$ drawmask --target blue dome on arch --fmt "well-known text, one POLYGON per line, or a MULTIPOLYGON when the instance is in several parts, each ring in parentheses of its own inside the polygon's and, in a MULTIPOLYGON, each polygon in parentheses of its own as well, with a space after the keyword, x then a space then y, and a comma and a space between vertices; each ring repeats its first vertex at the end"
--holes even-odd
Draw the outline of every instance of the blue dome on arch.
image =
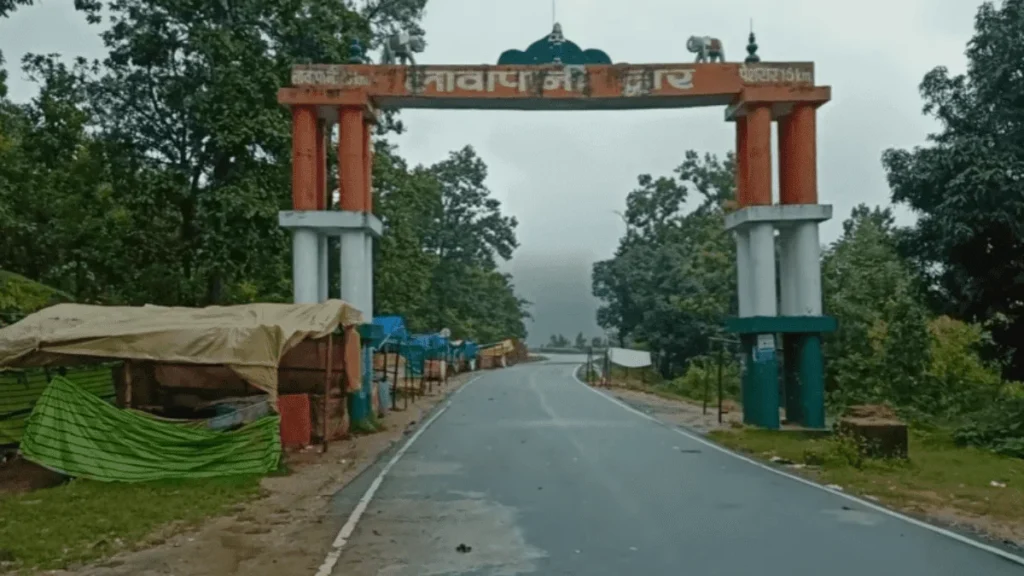
POLYGON ((543 65, 547 64, 584 65, 611 64, 611 58, 604 51, 597 49, 591 49, 583 50, 575 43, 564 38, 560 24, 556 23, 549 35, 531 44, 525 51, 514 49, 503 52, 498 59, 497 65, 543 65))

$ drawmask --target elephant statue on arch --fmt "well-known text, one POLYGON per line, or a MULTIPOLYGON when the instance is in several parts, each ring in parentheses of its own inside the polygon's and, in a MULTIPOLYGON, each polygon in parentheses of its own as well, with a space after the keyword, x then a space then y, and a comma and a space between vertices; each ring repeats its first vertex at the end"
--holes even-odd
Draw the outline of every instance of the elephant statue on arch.
POLYGON ((389 65, 399 63, 403 65, 411 65, 415 66, 416 62, 414 54, 423 52, 425 48, 425 41, 422 35, 408 33, 403 31, 392 34, 385 40, 382 55, 382 64, 389 65))
POLYGON ((696 63, 715 62, 725 62, 725 55, 723 46, 720 39, 708 36, 691 36, 687 41, 687 50, 696 54, 696 63))

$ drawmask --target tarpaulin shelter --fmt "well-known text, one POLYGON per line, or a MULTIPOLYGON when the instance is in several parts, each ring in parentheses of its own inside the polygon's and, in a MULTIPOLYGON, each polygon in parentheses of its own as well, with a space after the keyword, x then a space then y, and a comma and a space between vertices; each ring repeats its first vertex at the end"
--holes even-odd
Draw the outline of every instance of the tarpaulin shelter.
POLYGON ((373 318, 372 323, 380 327, 383 332, 384 340, 384 345, 396 341, 400 342, 405 340, 409 337, 409 333, 405 325, 404 318, 400 316, 379 316, 373 318))
POLYGON ((621 348, 608 348, 606 352, 610 363, 616 365, 628 368, 638 368, 647 367, 652 365, 651 356, 649 351, 627 349, 621 348))
POLYGON ((339 299, 317 304, 275 304, 265 303, 223 307, 192 308, 152 306, 134 307, 114 307, 73 304, 59 304, 30 315, 13 325, 0 329, 0 370, 57 365, 69 365, 115 359, 162 363, 225 366, 249 384, 267 393, 272 401, 276 399, 278 387, 278 368, 284 354, 304 340, 324 338, 340 328, 362 323, 362 315, 357 309, 339 299))
POLYGON ((480 348, 478 355, 484 357, 491 357, 504 356, 510 354, 515 351, 515 346, 511 340, 504 340, 499 342, 482 346, 480 348))

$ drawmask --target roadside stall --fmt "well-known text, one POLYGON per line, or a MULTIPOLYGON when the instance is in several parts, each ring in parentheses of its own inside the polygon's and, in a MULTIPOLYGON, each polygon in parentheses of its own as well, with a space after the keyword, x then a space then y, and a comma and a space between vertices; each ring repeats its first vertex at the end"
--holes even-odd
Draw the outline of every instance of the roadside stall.
POLYGON ((361 387, 360 342, 355 326, 361 323, 361 313, 342 301, 334 300, 319 304, 256 304, 198 309, 178 307, 113 307, 61 304, 38 312, 0 330, 0 375, 25 374, 42 370, 55 374, 35 402, 21 437, 21 451, 28 459, 69 475, 126 481, 263 472, 276 468, 282 443, 308 443, 315 434, 323 444, 346 433, 345 394, 361 387), (64 375, 81 367, 113 362, 115 367, 111 376, 116 407, 64 375))

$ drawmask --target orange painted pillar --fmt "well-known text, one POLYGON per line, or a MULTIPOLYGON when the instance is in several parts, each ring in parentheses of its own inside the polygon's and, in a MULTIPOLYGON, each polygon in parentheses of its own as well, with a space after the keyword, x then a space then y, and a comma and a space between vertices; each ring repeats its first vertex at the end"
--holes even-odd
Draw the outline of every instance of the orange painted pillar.
POLYGON ((342 211, 354 211, 359 212, 364 210, 365 188, 365 168, 363 156, 365 141, 365 127, 362 108, 353 107, 341 107, 339 111, 339 137, 338 150, 340 206, 342 211))
POLYGON ((736 150, 735 154, 736 162, 736 168, 735 201, 740 208, 747 206, 749 203, 747 195, 747 172, 748 166, 747 125, 747 121, 746 117, 738 117, 736 120, 736 150))
POLYGON ((816 141, 816 111, 812 106, 798 105, 789 114, 779 121, 780 184, 780 204, 817 204, 816 141))
POLYGON ((326 189, 326 168, 327 160, 326 156, 325 123, 318 120, 317 125, 316 141, 317 145, 316 153, 317 185, 317 192, 318 210, 327 210, 328 204, 326 189))
POLYGON ((317 193, 317 120, 315 108, 311 106, 297 106, 292 108, 292 184, 293 210, 318 210, 317 193))
POLYGON ((368 213, 373 213, 372 182, 372 150, 371 131, 372 125, 368 123, 364 124, 363 150, 364 172, 364 182, 365 194, 363 202, 363 210, 368 213))
POLYGON ((772 178, 771 127, 772 123, 771 108, 766 105, 753 105, 748 111, 746 121, 746 142, 747 154, 746 179, 745 184, 747 205, 770 205, 772 201, 772 178))

